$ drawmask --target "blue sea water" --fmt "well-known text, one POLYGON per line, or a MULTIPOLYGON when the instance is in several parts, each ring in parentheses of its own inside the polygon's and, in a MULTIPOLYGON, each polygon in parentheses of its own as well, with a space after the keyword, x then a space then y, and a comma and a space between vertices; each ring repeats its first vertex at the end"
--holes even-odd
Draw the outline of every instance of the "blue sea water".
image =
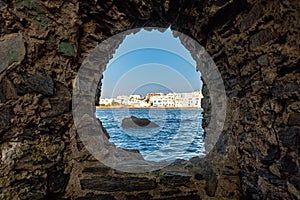
POLYGON ((129 149, 138 149, 146 160, 157 161, 161 161, 165 160, 170 161, 177 159, 183 159, 187 160, 193 157, 204 155, 204 142, 202 124, 202 109, 174 109, 142 108, 122 108, 118 109, 114 108, 102 108, 96 110, 96 115, 102 122, 104 127, 108 132, 110 136, 110 141, 119 147, 129 149), (147 118, 161 127, 157 128, 132 128, 130 129, 121 127, 122 119, 132 116, 135 116, 141 118, 147 118))

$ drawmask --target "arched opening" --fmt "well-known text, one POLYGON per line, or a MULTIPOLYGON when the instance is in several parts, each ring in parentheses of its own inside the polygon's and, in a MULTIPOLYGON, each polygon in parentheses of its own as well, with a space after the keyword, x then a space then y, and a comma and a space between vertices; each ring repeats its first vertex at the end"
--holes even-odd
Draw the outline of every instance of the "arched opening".
MULTIPOLYGON (((73 112, 76 128, 81 140, 87 149, 93 156, 104 164, 119 170, 130 172, 144 172, 159 169, 168 165, 174 161, 174 159, 166 160, 161 160, 157 162, 145 160, 139 152, 123 149, 108 141, 107 135, 104 134, 105 130, 96 118, 96 109, 94 104, 95 100, 95 94, 100 96, 99 82, 106 68, 106 66, 116 49, 122 42, 127 35, 140 31, 140 29, 134 29, 120 33, 110 38, 98 45, 84 61, 78 73, 74 89, 73 102, 73 112)), ((191 38, 179 32, 173 30, 173 35, 179 38, 181 43, 187 48, 197 63, 197 70, 201 71, 203 79, 209 91, 211 108, 209 116, 214 123, 210 123, 207 127, 209 137, 205 137, 205 149, 208 153, 214 147, 222 131, 223 126, 226 113, 226 96, 222 78, 217 68, 212 59, 201 45, 191 38)), ((150 27, 150 30, 155 29, 150 27)))
POLYGON ((116 51, 109 63, 106 70, 103 74, 101 94, 99 106, 96 111, 96 116, 101 120, 102 124, 110 136, 109 140, 119 147, 127 149, 134 149, 139 151, 146 160, 155 161, 173 161, 177 159, 183 159, 187 160, 193 157, 205 155, 204 140, 204 133, 202 127, 202 110, 201 105, 202 93, 201 91, 202 87, 201 74, 196 71, 196 62, 192 57, 189 52, 181 43, 179 39, 174 37, 170 28, 160 32, 157 30, 148 31, 144 29, 135 34, 127 35, 116 51), (148 125, 137 123, 149 120, 150 124, 148 125))

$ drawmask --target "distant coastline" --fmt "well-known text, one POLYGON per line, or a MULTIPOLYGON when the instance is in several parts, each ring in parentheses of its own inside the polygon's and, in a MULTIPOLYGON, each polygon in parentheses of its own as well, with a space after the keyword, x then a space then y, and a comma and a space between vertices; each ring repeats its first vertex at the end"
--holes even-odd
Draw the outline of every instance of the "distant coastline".
POLYGON ((201 108, 201 100, 203 97, 201 90, 188 93, 170 93, 166 94, 162 93, 149 93, 143 97, 137 94, 133 95, 125 96, 127 95, 118 96, 115 98, 100 98, 98 108, 201 108))
POLYGON ((97 109, 109 109, 107 108, 112 109, 150 109, 148 108, 155 109, 199 109, 199 110, 203 108, 199 107, 143 107, 127 106, 121 106, 117 105, 119 106, 96 106, 97 109))

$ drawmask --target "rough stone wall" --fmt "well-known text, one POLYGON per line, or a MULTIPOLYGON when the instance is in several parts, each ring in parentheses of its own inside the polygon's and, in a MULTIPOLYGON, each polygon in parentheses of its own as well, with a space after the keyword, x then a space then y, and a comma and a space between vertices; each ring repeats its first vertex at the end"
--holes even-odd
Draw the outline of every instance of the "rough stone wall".
MULTIPOLYGON (((300 123, 299 18, 299 2, 284 0, 277 1, 233 0, 229 1, 217 0, 177 0, 89 1, 1 0, 0 5, 0 144, 1 154, 0 199, 201 199, 300 199, 300 170, 299 163, 300 123), (125 174, 106 167, 95 161, 82 146, 73 124, 71 110, 72 83, 80 65, 89 52, 100 42, 117 33, 131 28, 149 26, 170 27, 191 36, 204 46, 214 59, 223 77, 228 99, 228 105, 225 129, 215 149, 204 159, 194 158, 187 162, 181 161, 160 171, 146 174, 125 174)), ((202 104, 205 110, 204 125, 208 123, 210 116, 209 91, 204 87, 205 98, 202 104)))

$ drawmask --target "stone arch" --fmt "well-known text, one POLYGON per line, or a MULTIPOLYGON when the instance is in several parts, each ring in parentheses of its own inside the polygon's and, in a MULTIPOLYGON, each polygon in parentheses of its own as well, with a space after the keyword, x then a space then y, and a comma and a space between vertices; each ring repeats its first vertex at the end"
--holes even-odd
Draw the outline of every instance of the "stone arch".
MULTIPOLYGON (((4 1, 0 3, 0 13, 4 20, 0 22, 0 57, 4 59, 0 66, 0 104, 1 171, 3 175, 0 178, 3 198, 39 199, 52 198, 89 199, 95 198, 126 199, 178 198, 195 199, 205 198, 236 199, 242 198, 259 199, 299 199, 299 131, 299 97, 300 79, 299 81, 299 5, 292 1, 281 1, 273 2, 261 0, 221 1, 183 0, 179 1, 149 0, 94 2, 70 1, 34 1, 4 1), (86 56, 98 43, 115 34, 131 28, 148 26, 157 27, 170 27, 190 36, 198 41, 210 53, 222 74, 228 99, 228 108, 224 131, 210 157, 204 160, 195 159, 185 162, 176 162, 176 168, 181 165, 180 171, 175 171, 173 165, 166 169, 141 176, 123 174, 101 165, 92 158, 83 147, 74 129, 70 107, 72 90, 72 82, 80 65, 86 56)), ((207 111, 204 117, 204 127, 209 119, 209 92, 205 86, 203 106, 207 111)))
MULTIPOLYGON (((86 149, 98 160, 104 164, 118 170, 127 172, 144 173, 160 169, 172 163, 170 162, 154 162, 144 160, 139 153, 118 148, 108 141, 108 139, 104 133, 107 133, 101 125, 101 121, 96 119, 95 112, 94 98, 100 96, 99 82, 101 86, 101 79, 109 61, 115 51, 117 46, 123 41, 126 36, 140 31, 140 29, 133 29, 115 35, 104 41, 96 47, 84 61, 79 70, 75 80, 73 90, 72 107, 73 117, 77 132, 86 149)), ((177 36, 190 51, 196 61, 197 65, 195 70, 201 71, 201 79, 203 80, 210 92, 211 109, 210 118, 211 123, 206 127, 205 148, 208 154, 215 145, 223 129, 226 113, 226 107, 227 101, 225 89, 223 81, 217 67, 212 59, 202 46, 188 36, 176 31, 172 31, 174 36, 177 36)), ((151 27, 144 27, 148 30, 156 29, 151 27)))

